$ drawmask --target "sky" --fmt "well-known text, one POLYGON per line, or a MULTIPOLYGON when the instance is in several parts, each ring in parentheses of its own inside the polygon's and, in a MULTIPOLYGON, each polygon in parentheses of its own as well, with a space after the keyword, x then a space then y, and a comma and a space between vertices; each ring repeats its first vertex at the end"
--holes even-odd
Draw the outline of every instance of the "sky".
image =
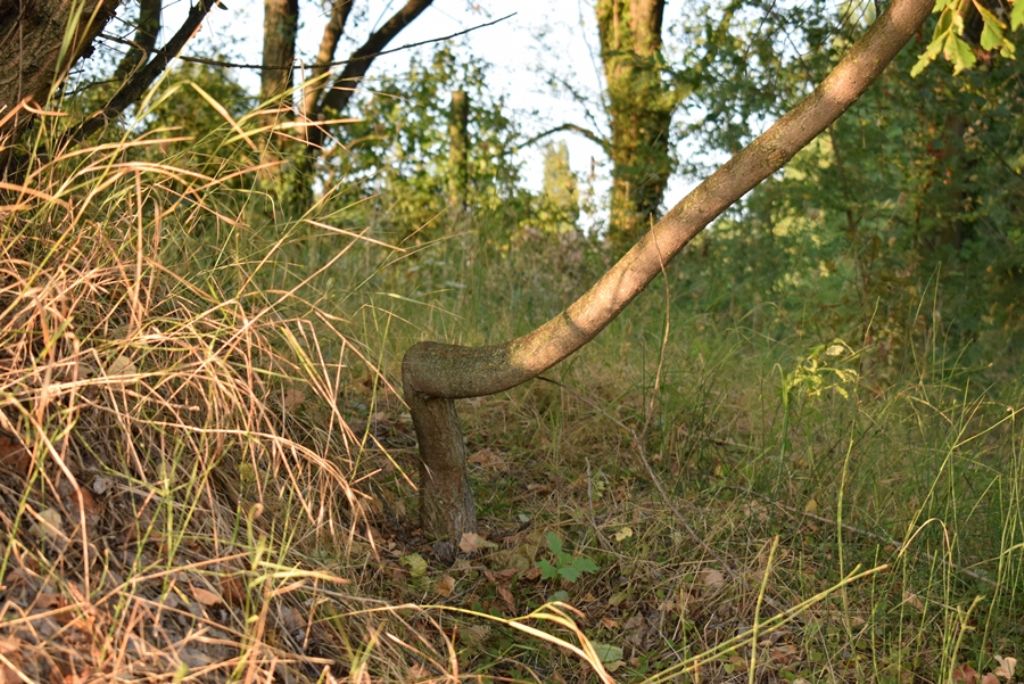
MULTIPOLYGON (((593 113, 603 127, 605 121, 599 105, 602 83, 593 0, 436 0, 387 47, 391 48, 444 36, 514 13, 508 19, 452 40, 457 51, 465 50, 492 64, 490 85, 495 95, 504 94, 514 111, 510 113, 528 136, 567 122, 590 127, 583 107, 569 95, 554 93, 548 84, 550 75, 559 76, 592 101, 593 113)), ((214 8, 196 37, 184 49, 186 55, 209 55, 214 45, 224 54, 226 36, 232 41, 225 55, 244 62, 259 63, 262 40, 263 3, 256 0, 223 0, 228 9, 214 8)), ((598 146, 578 134, 566 133, 550 136, 551 142, 564 141, 569 149, 571 165, 581 179, 596 171, 595 190, 603 197, 608 196, 610 165, 598 146)), ((327 16, 321 1, 300 0, 300 31, 298 46, 307 61, 312 61, 327 16)), ((367 11, 350 42, 339 47, 336 58, 341 59, 403 4, 405 0, 370 0, 355 7, 367 11)), ((430 55, 437 45, 429 45, 376 58, 367 78, 390 72, 404 72, 412 54, 430 55)), ((542 180, 543 144, 520 151, 523 175, 528 187, 539 191, 542 180)), ((164 27, 173 32, 189 10, 189 0, 170 0, 165 8, 164 27)), ((665 198, 670 205, 679 200, 691 184, 677 177, 671 181, 665 198)), ((259 90, 259 71, 236 69, 234 77, 254 92, 259 90)), ((670 2, 665 23, 669 24, 674 4, 670 2)))

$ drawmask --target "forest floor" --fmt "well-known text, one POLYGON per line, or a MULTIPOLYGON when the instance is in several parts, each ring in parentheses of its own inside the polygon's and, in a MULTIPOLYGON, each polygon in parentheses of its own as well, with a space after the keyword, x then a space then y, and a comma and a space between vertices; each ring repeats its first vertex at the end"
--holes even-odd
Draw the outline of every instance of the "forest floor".
POLYGON ((457 255, 382 267, 380 259, 317 249, 316 239, 295 239, 320 265, 282 252, 283 269, 233 223, 214 221, 160 242, 160 224, 130 172, 105 184, 119 222, 83 221, 82 212, 35 196, 6 221, 0 260, 0 515, 6 532, 0 551, 0 681, 274 681, 973 682, 1012 681, 1024 640, 1024 441, 1018 420, 1024 401, 1014 358, 974 363, 925 320, 896 350, 839 335, 809 313, 761 304, 714 314, 672 277, 657 285, 586 349, 533 383, 502 395, 460 402, 481 526, 452 566, 439 563, 416 526, 415 445, 411 424, 394 386, 401 352, 414 339, 493 340, 522 332, 557 311, 593 272, 573 272, 558 247, 478 265, 457 255))

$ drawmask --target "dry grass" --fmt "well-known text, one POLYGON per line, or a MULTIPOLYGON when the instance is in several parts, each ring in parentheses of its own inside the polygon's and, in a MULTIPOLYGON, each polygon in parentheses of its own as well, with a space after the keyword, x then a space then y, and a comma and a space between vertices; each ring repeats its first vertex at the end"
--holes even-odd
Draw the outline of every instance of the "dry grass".
POLYGON ((522 638, 567 651, 599 675, 604 669, 567 607, 552 604, 514 621, 403 596, 402 586, 415 584, 402 561, 419 541, 396 527, 394 511, 378 493, 409 497, 413 487, 379 429, 403 408, 363 342, 346 334, 349 322, 308 298, 310 282, 332 269, 355 248, 396 249, 308 214, 292 224, 275 223, 272 199, 258 190, 260 148, 268 133, 255 113, 228 123, 212 154, 197 154, 200 142, 166 131, 65 150, 45 150, 47 140, 59 140, 59 120, 42 118, 20 181, 0 186, 0 514, 5 532, 0 561, 0 681, 448 681, 460 679, 461 626, 498 622, 522 638), (307 272, 290 260, 296 244, 320 239, 309 228, 331 237, 334 255, 307 272))

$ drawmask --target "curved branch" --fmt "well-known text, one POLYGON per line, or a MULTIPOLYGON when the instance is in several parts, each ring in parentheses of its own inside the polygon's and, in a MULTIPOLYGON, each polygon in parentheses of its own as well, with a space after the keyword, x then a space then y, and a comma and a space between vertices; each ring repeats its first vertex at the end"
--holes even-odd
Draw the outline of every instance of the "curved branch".
POLYGON ((517 150, 525 148, 549 136, 559 132, 569 131, 577 133, 600 146, 605 153, 609 155, 610 149, 609 142, 602 136, 590 129, 573 123, 565 123, 544 131, 527 139, 516 147, 517 150))
POLYGON ((673 208, 588 291, 556 317, 526 335, 499 345, 472 347, 421 341, 407 351, 402 364, 404 389, 420 442, 420 456, 426 477, 421 485, 424 525, 430 534, 446 540, 446 552, 467 528, 462 521, 474 519, 463 510, 437 514, 438 505, 428 505, 433 498, 455 508, 466 497, 458 480, 446 481, 440 476, 451 471, 452 455, 433 445, 447 445, 458 426, 447 406, 453 399, 487 395, 510 389, 530 379, 569 356, 592 339, 620 313, 694 236, 756 185, 776 171, 833 122, 866 90, 922 24, 934 4, 933 0, 894 0, 888 11, 880 17, 819 86, 797 106, 704 181, 673 208), (423 435, 434 438, 423 442, 423 435))

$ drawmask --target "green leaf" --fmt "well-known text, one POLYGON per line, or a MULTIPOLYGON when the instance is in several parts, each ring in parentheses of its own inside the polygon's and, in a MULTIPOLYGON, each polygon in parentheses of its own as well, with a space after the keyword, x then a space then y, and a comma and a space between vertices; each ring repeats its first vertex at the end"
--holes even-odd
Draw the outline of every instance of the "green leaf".
POLYGON ((546 537, 547 544, 552 553, 557 555, 561 553, 563 548, 562 542, 558 535, 553 532, 547 532, 546 537))
POLYGON ((566 580, 571 583, 578 580, 582 573, 573 565, 570 565, 558 568, 558 574, 562 576, 566 580))
POLYGON ((964 70, 973 67, 976 61, 976 57, 973 50, 969 44, 961 38, 954 34, 950 34, 946 42, 944 49, 944 56, 954 65, 954 75, 958 74, 964 70))
POLYGON ((1012 6, 1012 9, 1010 15, 1010 24, 1011 30, 1017 30, 1024 22, 1024 0, 1015 0, 1012 6))
POLYGON ((998 24, 992 23, 985 21, 980 39, 980 45, 985 50, 991 50, 1001 45, 1003 41, 1003 33, 998 24))
POLYGON ((937 36, 927 47, 925 51, 921 54, 917 61, 910 71, 910 74, 912 78, 917 76, 931 63, 935 60, 942 50, 942 42, 937 36))
POLYGON ((548 580, 558 576, 559 572, 548 560, 540 560, 537 564, 537 568, 541 571, 541 576, 548 580))
POLYGON ((582 573, 593 573, 598 571, 598 566, 592 559, 586 556, 581 556, 574 559, 573 566, 582 573))
POLYGON ((616 662, 622 660, 624 652, 622 648, 611 644, 596 642, 591 643, 600 661, 605 664, 616 662))

